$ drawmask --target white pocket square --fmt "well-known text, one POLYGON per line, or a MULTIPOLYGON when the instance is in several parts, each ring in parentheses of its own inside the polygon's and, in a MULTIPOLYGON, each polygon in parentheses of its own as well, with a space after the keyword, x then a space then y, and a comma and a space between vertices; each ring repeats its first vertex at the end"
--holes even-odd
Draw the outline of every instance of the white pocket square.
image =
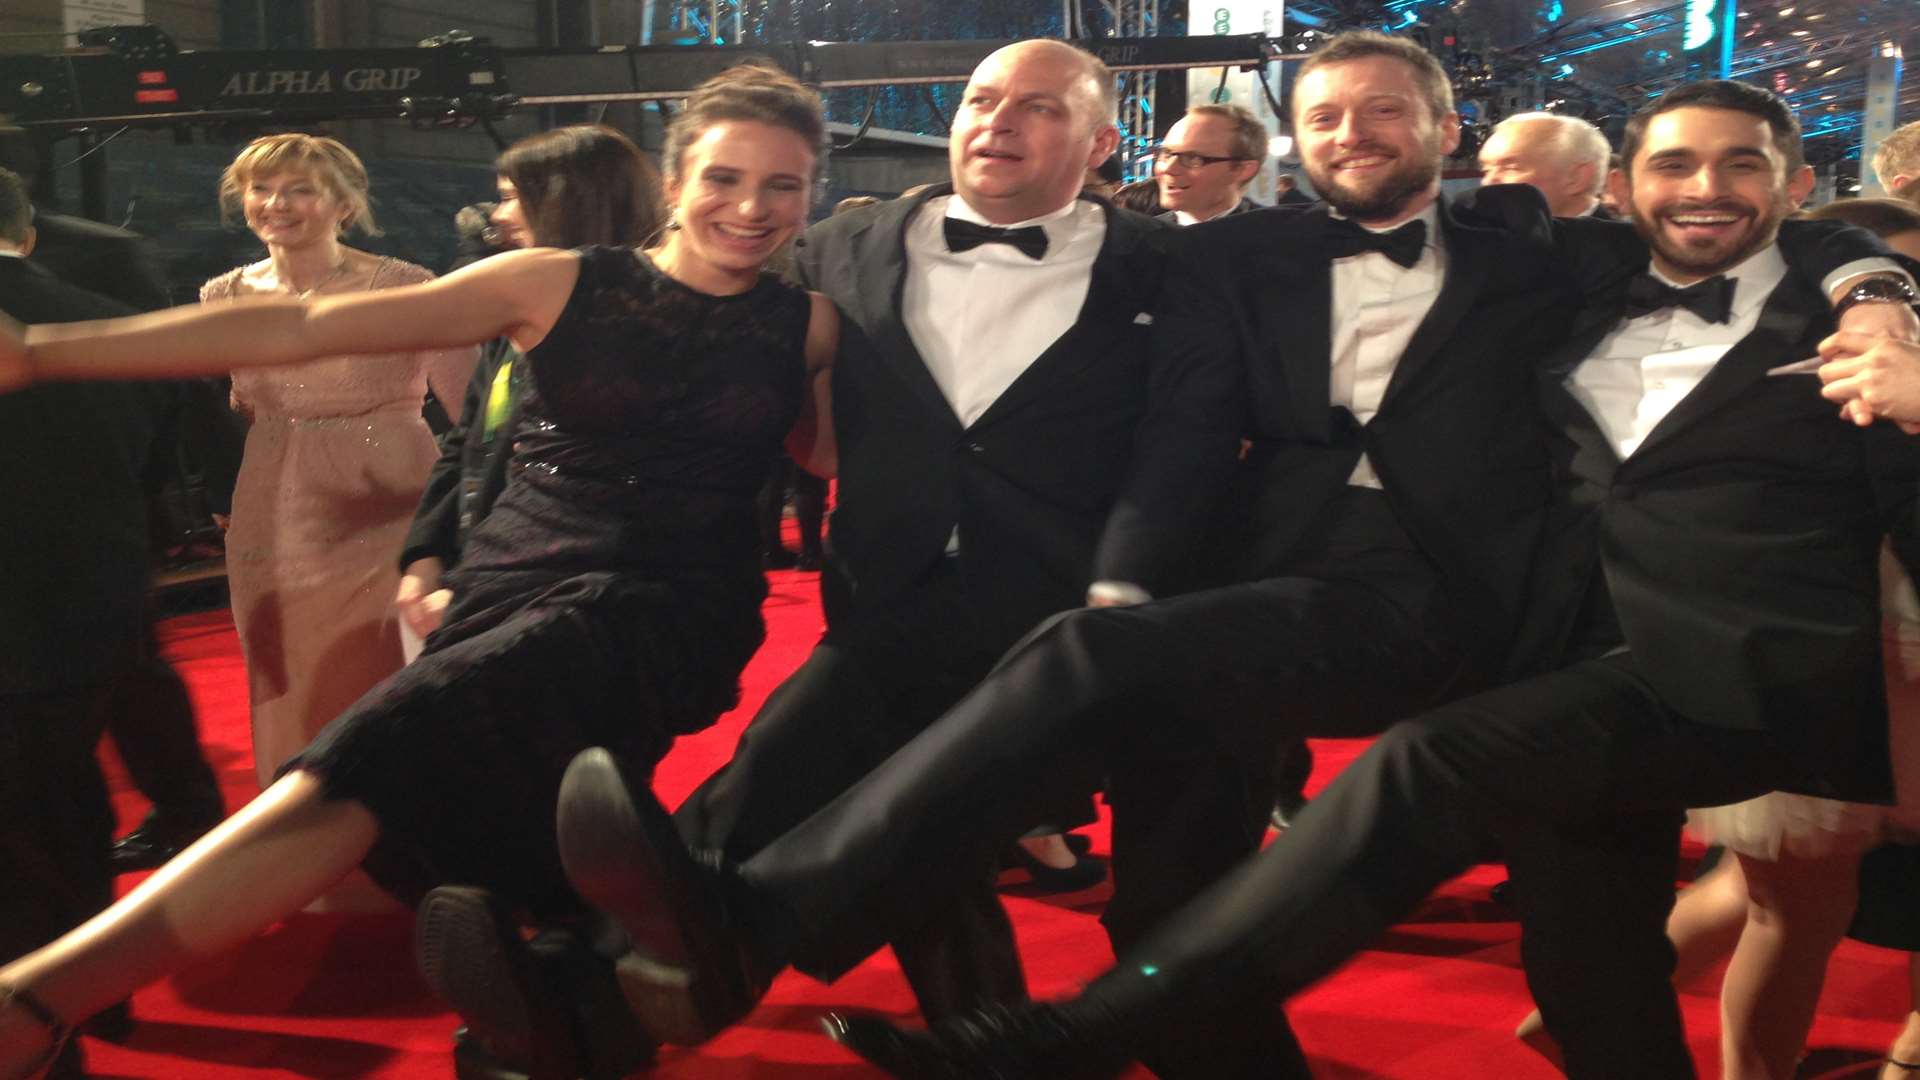
POLYGON ((1136 315, 1133 321, 1135 325, 1151 325, 1154 321, 1152 314, 1148 312, 1141 312, 1136 315))

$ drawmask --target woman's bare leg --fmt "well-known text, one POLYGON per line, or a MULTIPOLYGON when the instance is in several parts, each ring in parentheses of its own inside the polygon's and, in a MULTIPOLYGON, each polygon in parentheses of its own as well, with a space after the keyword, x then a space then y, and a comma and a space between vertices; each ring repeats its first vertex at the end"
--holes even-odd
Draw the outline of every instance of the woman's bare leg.
MULTIPOLYGON (((1677 951, 1674 984, 1683 986, 1733 951, 1748 917, 1746 883, 1738 861, 1730 853, 1706 873, 1695 879, 1677 898, 1667 923, 1667 932, 1677 951)), ((1546 1030, 1537 1009, 1521 1022, 1514 1035, 1560 1069, 1563 1065, 1558 1044, 1546 1030)))
MULTIPOLYGON (((358 803, 324 798, 319 779, 297 771, 280 780, 105 911, 45 947, 0 968, 0 982, 31 992, 64 1020, 74 1023, 185 965, 231 947, 299 909, 359 864, 379 833, 374 815, 358 803)), ((44 1029, 20 1009, 0 1013, 0 1076, 5 1076, 39 1052, 46 1040, 44 1029)))
POLYGON ((1810 858, 1784 853, 1775 861, 1739 857, 1748 882, 1748 917, 1721 990, 1723 1077, 1727 1080, 1790 1080, 1796 1071, 1817 1006, 1829 956, 1845 932, 1857 902, 1858 850, 1810 858))

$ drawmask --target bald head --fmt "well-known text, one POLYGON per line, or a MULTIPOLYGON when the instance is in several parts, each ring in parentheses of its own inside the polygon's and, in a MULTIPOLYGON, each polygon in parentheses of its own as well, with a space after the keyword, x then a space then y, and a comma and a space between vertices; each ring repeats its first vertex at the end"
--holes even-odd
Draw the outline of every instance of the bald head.
POLYGON ((1504 119, 1489 136, 1479 153, 1484 183, 1526 183, 1543 192, 1555 216, 1578 217, 1592 212, 1607 179, 1610 148, 1603 134, 1595 126, 1581 119, 1546 113, 1524 113, 1504 119))
POLYGON ((948 152, 956 193, 987 219, 1003 225, 1040 216, 1065 206, 1078 195, 1087 169, 1097 167, 1117 146, 1115 83, 1110 72, 1096 57, 1060 41, 1037 39, 1006 46, 987 56, 973 72, 952 127, 948 152))
POLYGON ((1118 124, 1118 92, 1116 80, 1111 71, 1099 58, 1080 48, 1056 39, 1029 39, 1006 46, 988 55, 976 68, 970 79, 970 85, 987 72, 1022 62, 1035 62, 1053 64, 1075 73, 1072 92, 1076 109, 1084 108, 1088 124, 1118 124))

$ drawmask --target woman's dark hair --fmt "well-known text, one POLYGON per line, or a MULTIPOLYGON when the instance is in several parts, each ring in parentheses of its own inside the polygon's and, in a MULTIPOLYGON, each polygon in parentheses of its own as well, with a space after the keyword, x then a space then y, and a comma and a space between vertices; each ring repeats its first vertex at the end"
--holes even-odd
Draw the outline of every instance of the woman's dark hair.
POLYGON ((729 69, 699 84, 667 127, 662 154, 662 168, 670 181, 680 180, 685 149, 714 124, 730 121, 755 122, 795 132, 816 152, 816 166, 825 166, 826 130, 823 105, 817 93, 779 69, 746 63, 729 69))
POLYGON ((496 170, 518 190, 524 216, 541 246, 569 248, 591 245, 636 246, 647 242, 658 232, 664 220, 661 183, 657 170, 638 147, 622 133, 605 125, 582 124, 563 127, 529 136, 510 146, 496 161, 496 170))
POLYGON ((1148 178, 1130 182, 1119 188, 1112 197, 1112 202, 1117 206, 1140 213, 1152 215, 1162 212, 1159 200, 1158 184, 1154 179, 1148 178))

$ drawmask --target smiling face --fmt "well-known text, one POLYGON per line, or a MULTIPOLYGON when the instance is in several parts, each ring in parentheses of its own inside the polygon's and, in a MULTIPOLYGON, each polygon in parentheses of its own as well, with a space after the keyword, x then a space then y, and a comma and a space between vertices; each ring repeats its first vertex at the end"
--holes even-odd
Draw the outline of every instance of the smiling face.
POLYGON ((243 186, 241 194, 242 211, 249 229, 266 245, 285 249, 296 249, 334 240, 352 213, 348 205, 311 174, 303 171, 288 170, 250 177, 243 186))
POLYGON ((1079 193, 1087 170, 1098 166, 1117 146, 1117 131, 1104 115, 1085 60, 1068 45, 1037 41, 1008 46, 989 56, 973 73, 954 121, 949 146, 950 169, 957 194, 988 220, 1005 225, 1041 216, 1069 204, 1079 193))
POLYGON ((1610 180, 1617 200, 1651 248, 1657 269, 1681 284, 1719 274, 1773 242, 1780 221, 1805 199, 1815 181, 1810 167, 1790 168, 1764 118, 1740 110, 1705 106, 1685 106, 1651 116, 1633 160, 1610 180))
POLYGON ((753 121, 718 121, 688 143, 667 193, 676 228, 669 233, 667 244, 674 265, 697 287, 715 289, 712 279, 753 279, 772 255, 806 223, 815 153, 805 138, 791 130, 753 121))
MULTIPOLYGON (((1156 157, 1155 170, 1162 209, 1184 211, 1204 221, 1232 209, 1241 199, 1241 190, 1259 168, 1259 163, 1236 160, 1209 162, 1190 169, 1168 156, 1156 157)), ((1186 115, 1169 129, 1162 146, 1167 152, 1200 154, 1207 157, 1230 158, 1234 156, 1232 125, 1224 118, 1209 114, 1186 115)))
POLYGON ((501 245, 507 248, 523 249, 537 244, 516 184, 502 175, 497 180, 498 201, 489 218, 501 245))
POLYGON ((1458 118, 1449 112, 1441 123, 1423 94, 1413 66, 1393 56, 1373 55, 1324 64, 1303 74, 1295 85, 1296 140, 1303 166, 1318 193, 1332 208, 1357 221, 1378 226, 1393 225, 1424 210, 1438 194, 1438 178, 1442 159, 1459 145, 1458 118))

